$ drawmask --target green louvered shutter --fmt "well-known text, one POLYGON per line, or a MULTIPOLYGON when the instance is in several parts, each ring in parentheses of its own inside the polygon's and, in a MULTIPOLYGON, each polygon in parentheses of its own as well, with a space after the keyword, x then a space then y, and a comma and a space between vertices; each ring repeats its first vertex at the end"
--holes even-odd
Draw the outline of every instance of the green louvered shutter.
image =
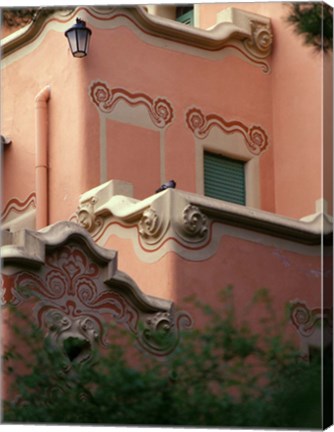
POLYGON ((193 7, 177 7, 177 14, 176 21, 180 22, 184 24, 192 26, 194 23, 194 14, 193 7))
POLYGON ((243 205, 246 203, 245 178, 245 162, 224 157, 213 153, 205 152, 204 155, 204 189, 205 195, 211 197, 243 205))

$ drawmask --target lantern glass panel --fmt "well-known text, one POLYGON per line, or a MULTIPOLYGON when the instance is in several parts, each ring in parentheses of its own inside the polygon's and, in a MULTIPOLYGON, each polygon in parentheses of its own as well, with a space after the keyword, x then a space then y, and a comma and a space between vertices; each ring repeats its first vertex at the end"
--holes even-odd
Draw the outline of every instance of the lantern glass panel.
POLYGON ((71 51, 73 54, 76 53, 77 49, 77 45, 76 30, 75 31, 74 29, 67 32, 67 36, 70 46, 71 51))
POLYGON ((85 56, 87 45, 88 37, 88 33, 87 29, 78 29, 76 30, 77 34, 77 43, 78 41, 77 51, 82 52, 85 56))

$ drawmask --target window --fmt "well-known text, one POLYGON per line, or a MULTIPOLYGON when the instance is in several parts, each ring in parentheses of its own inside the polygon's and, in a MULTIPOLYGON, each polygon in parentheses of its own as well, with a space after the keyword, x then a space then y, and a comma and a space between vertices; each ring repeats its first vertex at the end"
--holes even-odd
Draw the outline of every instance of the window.
POLYGON ((228 158, 215 153, 204 152, 204 194, 207 196, 243 205, 247 204, 246 203, 245 161, 228 158))
POLYGON ((194 25, 194 10, 193 6, 179 6, 181 7, 176 7, 176 21, 180 22, 187 25, 194 25))
POLYGON ((149 5, 144 6, 148 12, 153 15, 163 17, 175 21, 175 20, 186 25, 193 26, 197 26, 199 7, 198 9, 199 4, 192 4, 176 6, 172 5, 164 4, 153 4, 149 5))

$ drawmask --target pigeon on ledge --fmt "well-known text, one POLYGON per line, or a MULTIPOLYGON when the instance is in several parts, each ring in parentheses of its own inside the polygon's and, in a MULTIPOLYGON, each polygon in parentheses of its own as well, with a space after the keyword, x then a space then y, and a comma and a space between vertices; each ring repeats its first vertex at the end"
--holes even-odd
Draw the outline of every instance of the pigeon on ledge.
POLYGON ((160 186, 159 189, 156 190, 156 193, 158 193, 167 189, 171 188, 175 188, 176 184, 177 183, 173 180, 171 180, 167 182, 160 186))

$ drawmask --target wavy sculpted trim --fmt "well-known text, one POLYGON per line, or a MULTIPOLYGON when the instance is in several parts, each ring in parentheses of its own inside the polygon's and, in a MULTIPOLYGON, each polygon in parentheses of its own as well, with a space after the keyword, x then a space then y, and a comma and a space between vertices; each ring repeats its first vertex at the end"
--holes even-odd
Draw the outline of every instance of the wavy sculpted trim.
POLYGON ((19 213, 26 211, 29 207, 36 208, 36 196, 35 192, 32 192, 22 201, 17 198, 13 198, 8 201, 3 210, 1 214, 1 218, 0 219, 3 220, 12 212, 19 213))
POLYGON ((94 81, 90 87, 89 93, 92 101, 102 113, 110 113, 120 100, 124 101, 131 106, 144 105, 147 109, 151 119, 158 128, 164 128, 172 122, 174 115, 171 103, 165 98, 158 97, 154 99, 143 93, 133 93, 121 88, 110 88, 105 82, 99 81, 94 81))
POLYGON ((239 121, 227 121, 223 118, 215 114, 204 115, 202 111, 199 108, 193 107, 186 112, 186 124, 196 137, 200 139, 207 137, 211 129, 215 126, 217 127, 227 134, 240 133, 244 136, 247 147, 252 154, 258 155, 264 151, 268 146, 269 142, 267 134, 260 126, 254 125, 249 127, 239 121))

